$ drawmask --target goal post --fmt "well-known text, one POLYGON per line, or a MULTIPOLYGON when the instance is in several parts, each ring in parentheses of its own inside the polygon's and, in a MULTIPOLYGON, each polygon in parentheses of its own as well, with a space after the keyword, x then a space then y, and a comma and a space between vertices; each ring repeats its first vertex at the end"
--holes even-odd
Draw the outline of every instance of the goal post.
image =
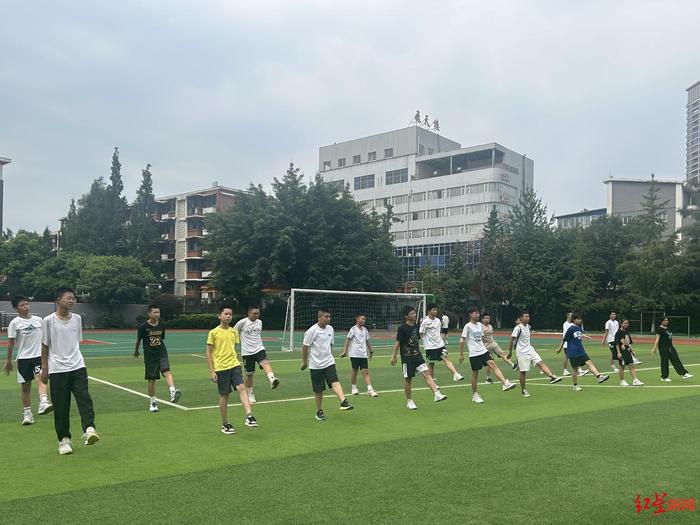
POLYGON ((392 343, 396 330, 403 320, 403 308, 408 305, 415 308, 420 319, 426 315, 428 294, 417 293, 362 292, 356 291, 306 289, 292 288, 288 297, 285 324, 282 340, 282 351, 301 350, 303 333, 317 321, 317 310, 326 308, 331 314, 331 324, 334 328, 337 336, 348 330, 355 324, 357 314, 366 315, 366 326, 373 339, 386 340, 384 344, 375 340, 375 346, 381 347, 392 343))

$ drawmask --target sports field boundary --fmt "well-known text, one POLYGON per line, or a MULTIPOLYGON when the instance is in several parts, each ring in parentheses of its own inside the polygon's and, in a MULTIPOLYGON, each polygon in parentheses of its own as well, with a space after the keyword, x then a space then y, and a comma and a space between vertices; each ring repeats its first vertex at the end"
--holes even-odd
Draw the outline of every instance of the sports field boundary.
MULTIPOLYGON (((88 376, 88 379, 105 385, 120 390, 145 398, 150 400, 150 396, 141 392, 104 380, 93 376, 88 376)), ((159 403, 179 409, 184 411, 188 410, 188 408, 162 399, 156 398, 159 403)))

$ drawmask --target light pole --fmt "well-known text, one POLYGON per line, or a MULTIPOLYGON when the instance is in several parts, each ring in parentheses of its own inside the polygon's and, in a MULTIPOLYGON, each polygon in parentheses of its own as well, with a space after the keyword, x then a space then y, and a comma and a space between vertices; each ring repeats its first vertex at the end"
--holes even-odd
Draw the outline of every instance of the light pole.
POLYGON ((6 157, 0 157, 0 235, 2 234, 4 226, 3 221, 3 214, 4 192, 4 183, 2 173, 3 175, 3 169, 4 165, 11 163, 11 159, 6 157))

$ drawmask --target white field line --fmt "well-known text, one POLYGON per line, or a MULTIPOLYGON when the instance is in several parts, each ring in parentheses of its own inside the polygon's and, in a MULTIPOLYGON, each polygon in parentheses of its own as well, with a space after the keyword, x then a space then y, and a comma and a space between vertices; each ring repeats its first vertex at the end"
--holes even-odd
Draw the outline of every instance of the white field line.
MULTIPOLYGON (((132 389, 100 379, 92 376, 88 376, 89 379, 108 386, 130 393, 150 400, 150 396, 141 392, 136 391, 132 389)), ((183 410, 188 410, 188 408, 162 399, 156 398, 159 403, 183 410)))

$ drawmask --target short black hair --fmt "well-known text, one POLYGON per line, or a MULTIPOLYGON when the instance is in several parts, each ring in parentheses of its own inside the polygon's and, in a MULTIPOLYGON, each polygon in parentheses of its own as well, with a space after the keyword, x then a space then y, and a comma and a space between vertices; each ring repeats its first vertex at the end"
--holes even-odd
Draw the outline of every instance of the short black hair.
POLYGON ((231 305, 227 304, 223 303, 225 304, 221 304, 219 308, 219 314, 220 314, 226 309, 230 309, 233 313, 233 308, 231 305))
POLYGON ((159 309, 160 311, 160 306, 157 304, 153 303, 148 305, 147 310, 149 313, 154 309, 159 309))
POLYGON ((355 317, 356 317, 356 319, 362 316, 366 317, 366 314, 361 312, 359 313, 357 313, 355 317))
POLYGON ((574 312, 571 317, 572 321, 579 319, 583 319, 583 315, 582 314, 578 312, 574 312))
POLYGON ((670 319, 666 316, 662 316, 659 320, 659 324, 665 320, 669 320, 670 319))
POLYGON ((474 311, 478 312, 480 311, 478 307, 474 306, 468 309, 468 314, 471 315, 474 311))
POLYGON ((487 316, 491 317, 491 316, 490 312, 486 311, 481 314, 482 318, 487 316))
POLYGON ((249 307, 248 305, 247 311, 250 312, 252 310, 260 310, 259 306, 255 305, 250 305, 249 307))
POLYGON ((412 306, 408 305, 403 308, 403 317, 407 317, 412 311, 415 311, 415 308, 412 306))
POLYGON ((67 293, 71 293, 75 295, 75 292, 73 288, 69 287, 60 287, 55 291, 55 296, 56 300, 60 299, 61 298, 67 293))
POLYGON ((437 309, 437 305, 434 303, 428 303, 427 305, 427 309, 428 311, 433 309, 437 309))
POLYGON ((21 302, 25 301, 29 301, 28 297, 21 295, 16 295, 11 299, 11 303, 13 308, 17 308, 18 304, 21 302))
POLYGON ((614 314, 612 313, 617 314, 616 310, 610 310, 609 315, 614 314))
POLYGON ((529 311, 527 310, 520 310, 518 314, 518 318, 522 318, 523 315, 528 314, 529 314, 529 311))
POLYGON ((324 308, 319 308, 317 312, 317 318, 321 316, 322 314, 326 314, 326 313, 330 314, 330 312, 328 309, 324 308))

